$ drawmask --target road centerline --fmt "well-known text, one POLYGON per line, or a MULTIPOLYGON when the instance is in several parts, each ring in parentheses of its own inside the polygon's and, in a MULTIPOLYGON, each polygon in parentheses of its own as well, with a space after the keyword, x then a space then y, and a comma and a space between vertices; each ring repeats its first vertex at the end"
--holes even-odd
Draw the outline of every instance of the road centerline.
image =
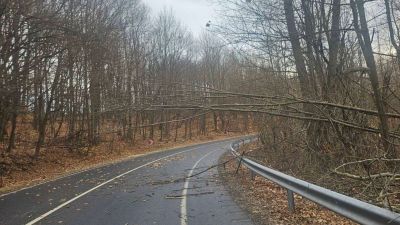
POLYGON ((181 212, 180 221, 181 219, 181 225, 186 225, 188 224, 187 205, 187 192, 190 180, 190 178, 192 175, 195 169, 201 161, 211 154, 220 149, 216 149, 216 150, 209 152, 202 157, 197 161, 189 172, 185 181, 183 190, 182 191, 182 197, 180 210, 181 212))
POLYGON ((61 204, 51 210, 32 220, 26 223, 26 225, 32 225, 42 220, 57 211, 71 203, 88 194, 105 185, 117 179, 137 170, 167 158, 172 157, 176 155, 196 150, 201 148, 204 146, 200 146, 198 147, 189 149, 168 155, 152 161, 144 164, 121 174, 106 181, 92 188, 61 204))

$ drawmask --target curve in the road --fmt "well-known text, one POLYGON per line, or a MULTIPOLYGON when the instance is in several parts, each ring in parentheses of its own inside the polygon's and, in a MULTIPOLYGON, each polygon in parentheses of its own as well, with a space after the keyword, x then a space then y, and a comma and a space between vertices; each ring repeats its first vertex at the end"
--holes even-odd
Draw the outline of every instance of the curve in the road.
POLYGON ((219 158, 235 139, 229 139, 173 149, 155 153, 96 168, 61 178, 5 195, 0 196, 0 225, 41 224, 104 225, 112 224, 159 225, 216 225, 231 224, 248 225, 252 223, 248 216, 232 199, 219 180, 217 167, 219 158))
POLYGON ((193 174, 194 171, 200 162, 204 159, 211 154, 216 151, 216 150, 206 154, 197 161, 189 172, 184 184, 184 187, 182 192, 181 211, 181 225, 187 225, 188 218, 187 215, 187 192, 189 187, 189 183, 190 179, 193 174))
POLYGON ((99 188, 117 179, 135 171, 146 166, 150 165, 154 163, 174 156, 180 154, 198 149, 199 148, 195 148, 191 149, 175 153, 152 161, 137 167, 119 175, 100 184, 88 190, 69 200, 59 205, 53 209, 32 220, 25 224, 27 225, 31 225, 35 224, 58 210, 64 207, 82 197, 99 188))

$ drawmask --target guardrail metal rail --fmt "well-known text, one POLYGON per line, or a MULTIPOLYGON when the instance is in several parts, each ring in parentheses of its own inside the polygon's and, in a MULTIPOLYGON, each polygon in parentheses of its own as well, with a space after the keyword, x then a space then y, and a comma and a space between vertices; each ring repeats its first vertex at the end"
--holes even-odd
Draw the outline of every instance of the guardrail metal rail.
POLYGON ((381 225, 385 224, 394 225, 400 225, 400 214, 391 211, 359 200, 330 190, 313 184, 296 178, 272 169, 257 163, 239 154, 237 151, 241 145, 258 139, 258 137, 250 137, 245 139, 236 141, 231 144, 231 153, 237 158, 239 165, 243 165, 250 169, 253 178, 257 174, 273 182, 286 189, 287 189, 289 210, 294 212, 295 205, 293 193, 300 195, 326 208, 352 220, 361 224, 375 225, 381 225))

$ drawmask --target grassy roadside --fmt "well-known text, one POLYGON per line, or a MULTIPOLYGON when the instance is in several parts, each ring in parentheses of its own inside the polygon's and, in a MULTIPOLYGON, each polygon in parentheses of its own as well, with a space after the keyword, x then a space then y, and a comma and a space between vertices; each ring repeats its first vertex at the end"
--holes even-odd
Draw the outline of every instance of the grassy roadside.
POLYGON ((4 194, 24 188, 53 180, 65 176, 89 169, 98 167, 149 154, 197 144, 243 136, 244 134, 233 133, 227 134, 215 133, 209 135, 196 137, 189 140, 182 140, 175 142, 157 142, 151 145, 145 142, 139 143, 135 145, 129 145, 125 143, 115 143, 111 146, 107 144, 97 146, 92 149, 89 154, 85 155, 78 153, 73 153, 55 148, 50 148, 43 152, 39 161, 33 163, 29 161, 26 155, 21 155, 18 167, 14 169, 3 178, 3 186, 0 190, 0 194, 4 194))

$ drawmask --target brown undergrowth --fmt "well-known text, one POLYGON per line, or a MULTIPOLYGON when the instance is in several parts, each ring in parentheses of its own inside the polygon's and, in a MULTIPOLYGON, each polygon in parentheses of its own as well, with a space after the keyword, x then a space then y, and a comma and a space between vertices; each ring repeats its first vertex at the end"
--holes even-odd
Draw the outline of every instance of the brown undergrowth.
MULTIPOLYGON (((224 167, 219 168, 222 179, 227 186, 235 200, 247 210, 256 224, 283 224, 287 225, 292 224, 316 224, 321 225, 330 224, 347 225, 355 223, 311 202, 301 196, 295 195, 295 200, 296 208, 294 214, 288 211, 286 190, 271 182, 261 177, 256 176, 255 181, 251 180, 251 175, 248 169, 241 167, 236 174, 237 166, 237 162, 231 161, 224 167)), ((226 161, 231 160, 232 155, 225 155, 220 161, 226 161)))

